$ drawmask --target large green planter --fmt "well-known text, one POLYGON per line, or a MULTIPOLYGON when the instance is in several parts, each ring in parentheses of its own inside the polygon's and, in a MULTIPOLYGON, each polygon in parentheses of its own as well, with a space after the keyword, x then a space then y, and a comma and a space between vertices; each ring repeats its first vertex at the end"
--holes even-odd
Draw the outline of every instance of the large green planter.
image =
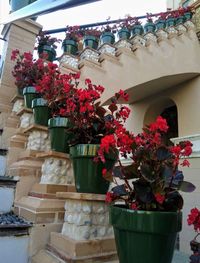
POLYGON ((182 212, 164 212, 142 211, 138 211, 127 209, 117 206, 110 206, 110 221, 113 226, 118 254, 120 263, 171 263, 176 239, 177 233, 181 231, 182 225, 182 212))
POLYGON ((143 26, 139 24, 137 24, 133 26, 131 30, 131 36, 134 37, 136 35, 142 35, 144 32, 143 26))
POLYGON ((121 39, 126 39, 126 40, 130 38, 130 32, 127 28, 123 28, 119 30, 118 33, 118 38, 121 39))
POLYGON ((89 47, 95 49, 95 51, 98 47, 98 38, 94 36, 86 35, 85 37, 84 35, 83 44, 83 48, 89 47))
POLYGON ((72 39, 64 39, 64 41, 62 43, 62 48, 64 53, 68 53, 74 55, 76 55, 78 50, 78 45, 76 41, 72 39))
POLYGON ((101 45, 105 43, 110 44, 114 44, 115 40, 115 37, 113 33, 111 32, 104 32, 100 37, 100 43, 101 45))
POLYGON ((153 33, 155 31, 156 27, 154 23, 152 22, 148 22, 144 25, 144 29, 145 33, 149 33, 149 32, 153 33))
POLYGON ((99 150, 99 145, 95 144, 78 144, 70 148, 70 155, 72 159, 75 179, 75 184, 77 192, 87 193, 104 194, 106 193, 109 187, 109 182, 103 178, 102 173, 102 168, 111 169, 115 163, 115 156, 108 156, 105 165, 101 162, 94 162, 94 158, 97 154, 98 148, 99 150))
POLYGON ((69 140, 72 136, 73 135, 66 131, 66 129, 70 127, 69 121, 67 118, 61 117, 56 117, 49 119, 48 123, 50 136, 51 145, 51 149, 55 151, 67 153, 69 153, 69 146, 68 142, 69 140))
POLYGON ((23 90, 24 99, 24 103, 25 107, 30 108, 32 108, 32 100, 41 96, 40 95, 36 90, 35 87, 31 86, 28 87, 25 87, 23 90))
POLYGON ((54 59, 55 61, 56 56, 56 52, 54 48, 48 45, 41 45, 39 46, 38 47, 38 54, 40 58, 44 58, 49 61, 52 62, 54 59))
POLYGON ((50 110, 47 104, 47 101, 42 98, 36 98, 32 100, 32 106, 34 119, 34 123, 39 125, 48 126, 48 121, 50 117, 50 110))

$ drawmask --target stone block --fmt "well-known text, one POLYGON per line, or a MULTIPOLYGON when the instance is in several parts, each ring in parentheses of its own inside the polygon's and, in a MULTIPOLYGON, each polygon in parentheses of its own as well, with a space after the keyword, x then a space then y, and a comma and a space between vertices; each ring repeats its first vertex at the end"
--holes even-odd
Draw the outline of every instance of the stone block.
POLYGON ((77 257, 90 256, 94 255, 107 253, 111 252, 116 253, 116 249, 115 242, 114 238, 99 239, 87 241, 76 241, 65 236, 59 233, 51 233, 50 245, 62 251, 68 255, 72 257, 77 257))

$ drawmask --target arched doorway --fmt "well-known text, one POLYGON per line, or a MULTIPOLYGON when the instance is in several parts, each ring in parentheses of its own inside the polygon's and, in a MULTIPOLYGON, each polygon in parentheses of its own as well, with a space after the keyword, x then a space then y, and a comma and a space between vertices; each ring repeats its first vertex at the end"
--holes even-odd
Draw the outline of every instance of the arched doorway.
POLYGON ((154 121, 159 115, 166 119, 169 127, 168 131, 166 135, 166 144, 171 144, 170 139, 171 138, 179 137, 178 136, 178 111, 175 102, 168 98, 163 98, 163 99, 153 103, 148 109, 146 112, 144 119, 144 125, 149 124, 154 121))

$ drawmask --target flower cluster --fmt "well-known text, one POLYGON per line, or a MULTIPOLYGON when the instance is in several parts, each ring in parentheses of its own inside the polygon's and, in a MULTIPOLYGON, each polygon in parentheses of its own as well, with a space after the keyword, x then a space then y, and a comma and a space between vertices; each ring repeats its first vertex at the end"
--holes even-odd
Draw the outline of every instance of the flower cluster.
POLYGON ((34 49, 37 49, 41 47, 42 46, 47 45, 55 49, 57 48, 57 44, 55 44, 61 42, 61 40, 50 36, 51 35, 47 35, 42 31, 40 31, 37 37, 36 42, 37 40, 36 44, 36 48, 34 49))
POLYGON ((42 77, 44 73, 45 67, 42 59, 34 60, 33 59, 33 55, 29 52, 25 52, 22 54, 19 53, 21 52, 17 49, 12 51, 11 58, 12 61, 15 61, 15 64, 12 73, 15 79, 15 85, 19 88, 21 89, 28 86, 35 86, 37 83, 42 77))
POLYGON ((113 169, 108 171, 103 170, 103 176, 109 180, 113 181, 117 184, 108 195, 107 201, 111 201, 120 200, 125 202, 127 206, 132 209, 164 211, 176 211, 181 209, 183 205, 183 200, 178 190, 187 191, 193 191, 195 187, 191 183, 183 181, 183 176, 182 172, 178 170, 178 165, 187 166, 190 164, 186 159, 180 163, 180 159, 188 157, 192 152, 192 145, 190 141, 181 142, 177 145, 173 146, 166 146, 165 141, 165 134, 167 133, 168 127, 166 120, 159 116, 154 123, 151 124, 144 127, 142 133, 135 135, 124 128, 123 125, 118 125, 113 135, 105 136, 101 141, 99 153, 99 157, 103 163, 105 160, 104 156, 109 153, 118 149, 122 158, 129 158, 131 164, 124 166, 119 158, 118 163, 120 164, 113 169), (119 184, 117 178, 122 180, 124 184, 119 184))
POLYGON ((200 210, 198 208, 194 208, 192 209, 191 210, 189 215, 188 216, 188 220, 187 218, 188 225, 193 225, 195 231, 198 232, 200 231, 200 210))

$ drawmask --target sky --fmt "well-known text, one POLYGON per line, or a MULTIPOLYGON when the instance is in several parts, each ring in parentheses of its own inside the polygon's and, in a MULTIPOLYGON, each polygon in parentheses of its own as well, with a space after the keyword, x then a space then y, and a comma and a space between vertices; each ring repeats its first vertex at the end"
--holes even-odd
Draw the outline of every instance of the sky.
MULTIPOLYGON (((166 0, 112 0, 103 0, 98 2, 69 9, 63 10, 58 11, 53 13, 41 16, 36 21, 41 24, 44 30, 59 28, 64 27, 68 25, 72 26, 104 21, 109 17, 113 20, 114 19, 123 18, 127 15, 134 16, 139 16, 144 15, 148 12, 149 13, 157 13, 161 12, 166 11, 166 0)), ((9 0, 0 0, 0 17, 6 16, 9 11, 9 0)), ((63 34, 59 35, 55 35, 55 36, 63 38, 63 34)), ((0 45, 2 45, 2 41, 0 41, 0 45)))

